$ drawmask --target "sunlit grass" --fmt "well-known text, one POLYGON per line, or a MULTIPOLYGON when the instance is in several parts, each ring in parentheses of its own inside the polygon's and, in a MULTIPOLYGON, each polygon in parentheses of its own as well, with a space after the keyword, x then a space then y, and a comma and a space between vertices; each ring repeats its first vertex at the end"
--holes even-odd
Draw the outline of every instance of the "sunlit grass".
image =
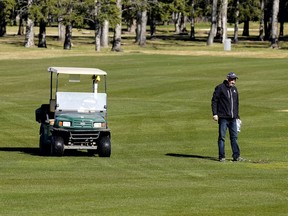
POLYGON ((288 105, 287 81, 288 75, 286 71, 288 66, 284 51, 261 48, 233 48, 231 52, 224 52, 220 44, 208 48, 201 42, 175 41, 182 45, 181 49, 172 42, 158 41, 150 42, 143 48, 133 45, 131 40, 122 53, 112 53, 108 50, 97 54, 90 46, 84 44, 69 51, 64 51, 58 41, 49 39, 49 47, 45 49, 32 48, 28 49, 17 45, 24 39, 15 35, 0 39, 0 99, 0 140, 0 215, 62 215, 164 215, 201 215, 205 216, 226 215, 251 215, 258 216, 287 215, 287 171, 288 167, 287 146, 287 134, 288 126, 286 122, 288 105), (65 157, 40 157, 38 153, 39 125, 35 120, 35 110, 43 103, 47 103, 49 96, 49 75, 46 68, 53 66, 97 67, 108 72, 108 101, 109 123, 112 135, 112 158, 89 157, 85 152, 66 152, 65 157), (218 163, 217 158, 217 123, 212 121, 210 103, 214 87, 225 79, 225 75, 233 69, 239 77, 237 84, 240 95, 240 114, 243 124, 239 137, 242 156, 248 160, 243 163, 230 163, 231 153, 229 140, 226 145, 227 163, 218 163))

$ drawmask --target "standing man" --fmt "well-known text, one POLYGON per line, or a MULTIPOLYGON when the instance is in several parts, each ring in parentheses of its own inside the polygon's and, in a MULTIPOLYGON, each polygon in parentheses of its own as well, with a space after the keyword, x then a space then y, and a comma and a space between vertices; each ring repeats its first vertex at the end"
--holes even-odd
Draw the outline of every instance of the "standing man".
POLYGON ((225 80, 215 88, 212 99, 212 106, 213 120, 218 121, 219 129, 218 141, 219 159, 220 162, 225 162, 225 139, 227 128, 229 129, 230 141, 233 154, 232 155, 233 161, 243 161, 244 159, 240 157, 240 151, 237 140, 238 136, 236 119, 239 119, 239 100, 238 93, 237 89, 235 85, 238 78, 234 72, 227 73, 227 79, 225 80))

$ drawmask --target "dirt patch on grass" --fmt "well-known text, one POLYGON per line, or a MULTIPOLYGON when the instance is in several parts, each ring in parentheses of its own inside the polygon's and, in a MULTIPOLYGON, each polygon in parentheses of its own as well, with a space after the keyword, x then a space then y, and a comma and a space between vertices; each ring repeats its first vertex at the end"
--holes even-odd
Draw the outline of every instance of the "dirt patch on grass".
MULTIPOLYGON (((89 49, 87 48, 83 49, 73 48, 69 50, 49 48, 45 49, 36 47, 32 48, 7 47, 0 51, 0 60, 17 59, 33 59, 54 58, 58 57, 81 56, 91 56, 114 55, 121 55, 137 53, 147 54, 168 55, 203 56, 219 56, 228 57, 263 58, 288 58, 288 52, 284 50, 275 50, 268 48, 262 51, 247 51, 247 49, 231 51, 223 51, 217 48, 219 50, 201 50, 193 48, 190 50, 180 50, 174 49, 169 50, 159 49, 155 49, 148 47, 140 48, 136 46, 130 47, 132 46, 127 47, 123 46, 123 52, 116 53, 110 51, 111 48, 102 49, 102 52, 96 52, 91 45, 89 49)), ((207 47, 203 47, 203 49, 207 49, 207 47)))
POLYGON ((272 50, 268 51, 259 51, 255 52, 251 51, 234 51, 236 52, 230 51, 195 51, 193 50, 189 51, 185 51, 165 50, 156 50, 158 51, 152 50, 144 50, 146 51, 140 50, 142 51, 137 51, 138 53, 153 54, 174 55, 181 55, 202 56, 219 56, 236 57, 240 57, 261 58, 286 58, 288 57, 288 53, 287 52, 283 52, 279 50, 276 51, 272 50))

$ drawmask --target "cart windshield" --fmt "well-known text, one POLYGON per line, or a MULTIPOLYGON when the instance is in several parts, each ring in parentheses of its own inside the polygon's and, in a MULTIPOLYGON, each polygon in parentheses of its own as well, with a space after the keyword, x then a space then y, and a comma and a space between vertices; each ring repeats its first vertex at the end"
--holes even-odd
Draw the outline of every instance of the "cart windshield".
POLYGON ((70 111, 85 112, 106 111, 106 93, 89 93, 69 92, 57 92, 56 95, 56 111, 70 111))

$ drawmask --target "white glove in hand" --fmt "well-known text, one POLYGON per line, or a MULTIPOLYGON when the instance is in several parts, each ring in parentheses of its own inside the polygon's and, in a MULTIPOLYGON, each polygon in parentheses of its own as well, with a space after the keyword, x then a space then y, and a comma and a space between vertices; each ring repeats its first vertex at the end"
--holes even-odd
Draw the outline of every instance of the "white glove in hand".
POLYGON ((237 132, 240 132, 241 130, 242 121, 240 119, 236 119, 237 128, 237 132))
POLYGON ((214 115, 213 118, 213 120, 218 121, 218 115, 214 115))

